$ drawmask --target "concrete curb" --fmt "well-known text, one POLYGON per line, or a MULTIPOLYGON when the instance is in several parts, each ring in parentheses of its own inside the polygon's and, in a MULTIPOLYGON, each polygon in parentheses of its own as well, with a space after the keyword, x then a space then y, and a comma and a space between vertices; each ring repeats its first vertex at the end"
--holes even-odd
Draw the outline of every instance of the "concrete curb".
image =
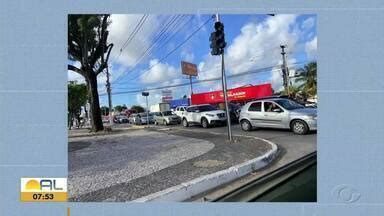
POLYGON ((144 127, 140 127, 132 126, 131 127, 123 128, 114 128, 113 127, 112 132, 101 132, 97 133, 93 132, 86 132, 73 135, 68 135, 68 138, 74 138, 89 137, 104 136, 109 135, 113 135, 120 134, 126 131, 141 129, 144 129, 144 127))
POLYGON ((250 172, 258 170, 266 166, 275 158, 277 154, 278 148, 276 144, 270 141, 260 138, 249 136, 242 136, 256 139, 261 140, 271 145, 272 149, 263 155, 253 159, 237 165, 231 167, 225 170, 218 171, 218 172, 203 176, 192 180, 152 194, 133 200, 133 202, 140 202, 163 201, 182 201, 190 198, 205 191, 212 189, 218 186, 229 182, 250 173, 250 172))

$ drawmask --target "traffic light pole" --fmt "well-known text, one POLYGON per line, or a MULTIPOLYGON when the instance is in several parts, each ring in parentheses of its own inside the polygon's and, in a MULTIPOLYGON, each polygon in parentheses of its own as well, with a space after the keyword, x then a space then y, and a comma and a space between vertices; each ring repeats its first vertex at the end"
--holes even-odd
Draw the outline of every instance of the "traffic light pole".
POLYGON ((147 127, 149 127, 149 113, 148 100, 148 96, 146 96, 146 100, 147 112, 147 127))
MULTIPOLYGON (((225 72, 224 55, 224 51, 221 55, 222 73, 222 83, 223 95, 225 104, 225 108, 227 120, 227 125, 228 137, 229 141, 232 141, 232 134, 231 125, 229 108, 228 103, 227 89, 227 85, 225 72)), ((216 17, 216 21, 219 22, 220 22, 219 15, 217 12, 216 17)))

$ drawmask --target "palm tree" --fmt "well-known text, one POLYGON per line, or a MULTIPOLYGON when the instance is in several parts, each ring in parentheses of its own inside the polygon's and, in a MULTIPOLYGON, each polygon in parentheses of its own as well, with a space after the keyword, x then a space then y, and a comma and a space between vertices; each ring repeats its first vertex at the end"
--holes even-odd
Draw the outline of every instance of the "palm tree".
POLYGON ((298 69, 298 71, 300 74, 295 80, 296 83, 300 83, 298 86, 303 92, 306 96, 313 96, 317 95, 317 62, 310 62, 302 68, 298 69))

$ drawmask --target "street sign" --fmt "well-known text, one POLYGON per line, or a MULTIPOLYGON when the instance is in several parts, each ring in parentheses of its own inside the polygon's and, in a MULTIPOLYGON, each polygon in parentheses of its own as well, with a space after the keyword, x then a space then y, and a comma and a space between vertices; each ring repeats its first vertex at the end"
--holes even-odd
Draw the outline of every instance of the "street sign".
POLYGON ((196 64, 191 63, 183 61, 181 61, 181 65, 182 73, 183 74, 191 76, 196 76, 198 75, 197 68, 196 64))
POLYGON ((172 94, 172 90, 163 90, 162 93, 162 102, 167 103, 168 103, 173 99, 172 94))

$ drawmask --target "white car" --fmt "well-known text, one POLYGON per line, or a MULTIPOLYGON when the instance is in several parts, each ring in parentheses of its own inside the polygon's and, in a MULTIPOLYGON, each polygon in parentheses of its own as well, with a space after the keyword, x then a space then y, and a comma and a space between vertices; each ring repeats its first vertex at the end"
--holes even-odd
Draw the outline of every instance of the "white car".
POLYGON ((183 115, 186 111, 186 106, 178 106, 173 110, 173 114, 174 113, 178 116, 182 118, 183 115))
POLYGON ((187 107, 187 108, 182 117, 182 123, 184 127, 188 127, 191 124, 199 124, 203 126, 205 128, 209 128, 207 127, 220 124, 222 125, 226 124, 226 120, 227 120, 225 112, 211 105, 207 104, 202 104, 204 105, 195 105, 187 107))

